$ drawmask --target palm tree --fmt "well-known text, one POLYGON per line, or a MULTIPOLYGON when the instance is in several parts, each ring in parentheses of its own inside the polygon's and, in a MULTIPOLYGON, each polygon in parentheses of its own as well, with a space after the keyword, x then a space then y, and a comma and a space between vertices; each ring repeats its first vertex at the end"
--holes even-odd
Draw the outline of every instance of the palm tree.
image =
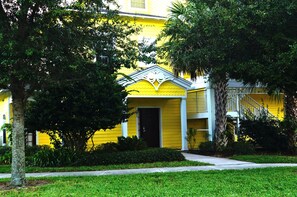
POLYGON ((215 93, 215 129, 213 138, 216 148, 218 151, 227 145, 227 139, 224 133, 226 126, 227 119, 226 115, 227 95, 228 69, 239 60, 239 55, 234 48, 239 47, 239 29, 236 22, 236 15, 239 4, 232 0, 224 0, 215 3, 205 0, 198 1, 190 0, 185 3, 174 3, 170 10, 171 14, 162 33, 161 38, 165 38, 164 44, 161 48, 161 54, 168 58, 176 73, 183 72, 191 73, 192 78, 195 79, 198 74, 204 74, 208 75, 215 93))

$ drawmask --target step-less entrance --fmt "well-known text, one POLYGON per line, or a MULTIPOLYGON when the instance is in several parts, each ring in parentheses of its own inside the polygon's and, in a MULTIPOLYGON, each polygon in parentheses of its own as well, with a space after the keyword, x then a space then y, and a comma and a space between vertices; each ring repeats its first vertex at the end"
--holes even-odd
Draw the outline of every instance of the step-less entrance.
POLYGON ((139 108, 138 110, 139 116, 138 123, 139 137, 143 139, 147 144, 150 147, 160 147, 160 109, 158 108, 139 108))

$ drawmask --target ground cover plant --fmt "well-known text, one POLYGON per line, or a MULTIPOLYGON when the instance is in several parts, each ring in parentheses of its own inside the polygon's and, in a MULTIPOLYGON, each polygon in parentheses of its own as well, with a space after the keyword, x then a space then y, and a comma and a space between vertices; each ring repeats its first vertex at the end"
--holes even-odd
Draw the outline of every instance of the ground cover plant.
MULTIPOLYGON (((40 146, 26 147, 26 162, 27 166, 48 167, 82 166, 93 166, 102 165, 144 163, 164 162, 179 161, 185 161, 185 158, 180 151, 163 148, 148 148, 143 141, 135 136, 130 137, 118 137, 118 142, 116 143, 112 142, 101 145, 92 150, 80 152, 66 147, 52 148, 48 146, 40 146)), ((11 160, 11 148, 0 148, 0 150, 4 156, 0 156, 0 165, 10 164, 11 160)))
MULTIPOLYGON (((199 166, 212 165, 210 164, 201 162, 191 161, 177 161, 175 162, 159 162, 149 163, 129 164, 108 165, 92 166, 79 166, 59 167, 26 167, 26 171, 27 173, 46 172, 62 172, 81 171, 99 171, 106 170, 127 169, 135 169, 146 168, 167 167, 171 167, 192 166, 199 166)), ((11 171, 11 166, 9 165, 0 165, 0 173, 10 173, 11 171)))
MULTIPOLYGON (((32 180, 38 180, 49 181, 49 183, 41 186, 17 190, 5 191, 0 191, 0 195, 11 196, 296 196, 297 190, 296 186, 297 178, 297 167, 292 168, 271 168, 261 169, 239 170, 213 171, 186 172, 170 173, 139 174, 135 175, 104 176, 94 177, 65 177, 29 179, 32 180)), ((2 183, 8 180, 1 180, 2 183)))
POLYGON ((297 155, 295 156, 277 155, 266 155, 260 154, 262 155, 235 155, 230 158, 233 159, 237 160, 253 162, 258 163, 297 163, 297 155))

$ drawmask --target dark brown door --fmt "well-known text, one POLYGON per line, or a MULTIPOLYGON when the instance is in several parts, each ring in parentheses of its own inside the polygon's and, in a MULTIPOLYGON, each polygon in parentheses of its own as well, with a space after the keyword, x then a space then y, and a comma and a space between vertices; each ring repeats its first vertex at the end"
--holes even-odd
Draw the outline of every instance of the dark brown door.
POLYGON ((147 144, 150 147, 160 147, 160 109, 158 108, 140 108, 138 109, 139 115, 139 137, 143 139, 147 144))

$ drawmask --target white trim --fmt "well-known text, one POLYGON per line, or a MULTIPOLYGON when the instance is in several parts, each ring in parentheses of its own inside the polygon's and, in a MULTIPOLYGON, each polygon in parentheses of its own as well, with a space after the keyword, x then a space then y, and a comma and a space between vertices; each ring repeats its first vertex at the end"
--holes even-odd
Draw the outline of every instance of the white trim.
POLYGON ((187 113, 187 119, 207 119, 209 117, 209 113, 207 112, 203 113, 187 113))
POLYGON ((139 18, 152 19, 156 20, 160 20, 165 21, 166 19, 166 17, 160 16, 156 16, 147 14, 133 13, 119 12, 119 15, 122 16, 132 17, 139 18))
POLYGON ((150 108, 159 109, 159 140, 160 148, 164 147, 163 146, 163 139, 162 122, 162 107, 160 106, 140 106, 136 107, 136 123, 137 135, 138 139, 140 137, 139 128, 139 114, 138 109, 141 108, 150 108))
POLYGON ((39 137, 38 133, 40 132, 36 131, 35 130, 36 134, 36 145, 39 145, 39 137))
POLYGON ((186 104, 186 99, 184 98, 182 98, 180 102, 180 108, 181 124, 181 136, 182 146, 181 150, 188 150, 188 144, 186 139, 187 137, 187 121, 186 104))
POLYGON ((187 98, 187 96, 150 96, 152 95, 148 96, 144 95, 142 96, 132 95, 128 95, 127 98, 157 98, 172 99, 183 98, 187 98))
POLYGON ((118 82, 120 85, 127 86, 137 83, 137 82, 142 80, 146 80, 150 82, 150 76, 155 76, 154 73, 161 74, 163 79, 161 80, 169 81, 177 85, 186 90, 188 90, 192 87, 191 86, 192 83, 182 78, 176 77, 170 72, 156 65, 154 65, 152 66, 147 68, 139 71, 137 71, 129 75, 129 77, 132 79, 123 78, 119 79, 118 82))
POLYGON ((209 140, 212 141, 213 139, 214 130, 215 126, 215 111, 214 106, 215 108, 214 97, 214 91, 215 90, 211 89, 210 82, 209 82, 206 94, 207 94, 207 103, 208 119, 208 125, 209 133, 208 131, 209 136, 209 140))
POLYGON ((12 97, 11 95, 8 99, 8 103, 7 108, 8 112, 7 110, 7 121, 5 122, 9 123, 11 122, 10 118, 11 120, 10 113, 10 104, 12 104, 12 97))
POLYGON ((122 132, 122 136, 127 137, 128 137, 128 122, 122 122, 121 125, 122 132))

